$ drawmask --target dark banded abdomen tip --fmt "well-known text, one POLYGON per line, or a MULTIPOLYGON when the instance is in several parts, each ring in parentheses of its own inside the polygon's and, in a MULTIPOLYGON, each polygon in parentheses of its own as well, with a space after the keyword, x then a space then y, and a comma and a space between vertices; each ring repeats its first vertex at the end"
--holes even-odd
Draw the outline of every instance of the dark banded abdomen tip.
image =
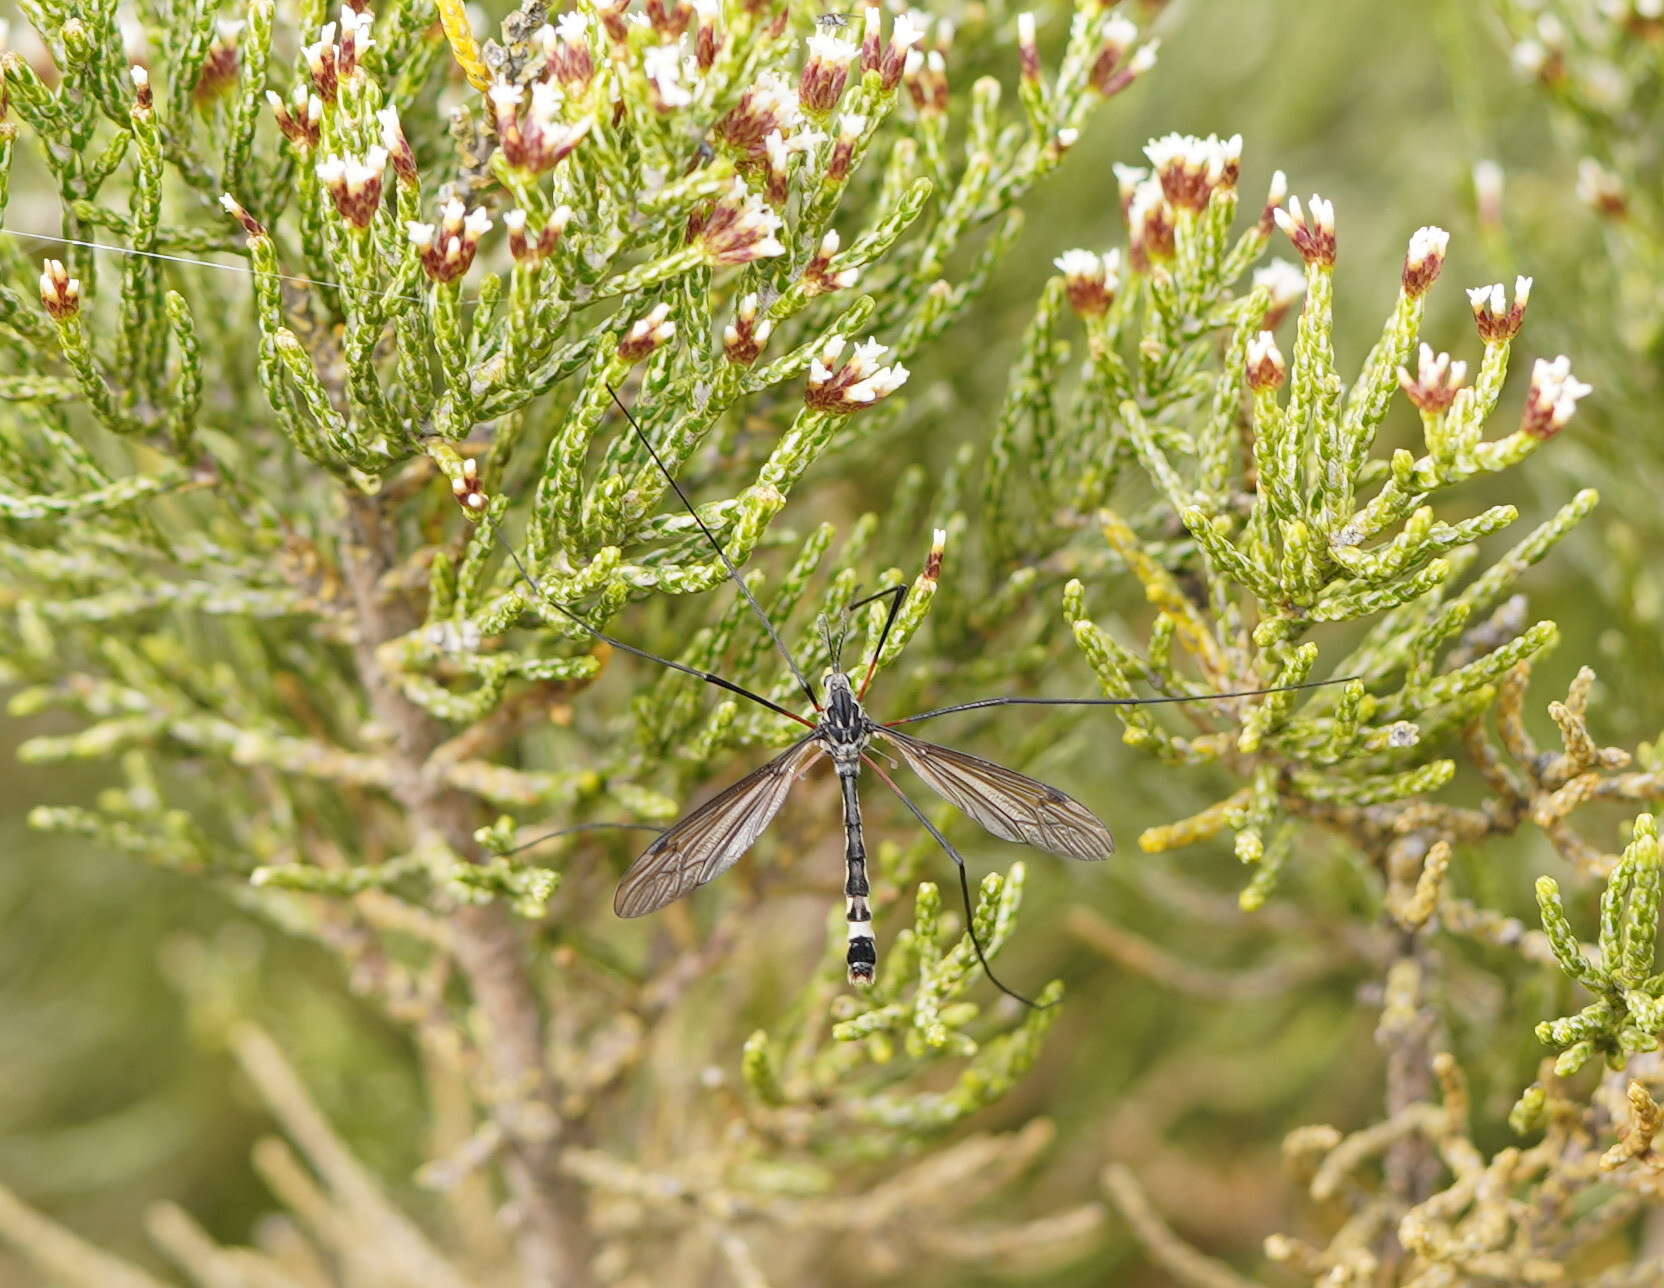
POLYGON ((849 983, 861 986, 867 986, 873 983, 876 963, 876 948, 873 939, 868 934, 852 934, 848 944, 847 961, 849 983))

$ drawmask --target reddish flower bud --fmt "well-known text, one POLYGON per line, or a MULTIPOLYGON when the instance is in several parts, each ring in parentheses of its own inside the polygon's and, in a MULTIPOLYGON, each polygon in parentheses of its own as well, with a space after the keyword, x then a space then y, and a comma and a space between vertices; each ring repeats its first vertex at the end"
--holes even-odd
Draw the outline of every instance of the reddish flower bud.
POLYGON ((1250 340, 1247 348, 1245 365, 1247 382, 1250 389, 1257 393, 1276 389, 1282 385, 1286 377, 1286 365, 1272 332, 1268 330, 1262 330, 1250 340))
POLYGON ((40 298, 45 309, 54 321, 62 321, 76 316, 80 308, 80 281, 69 276, 66 267, 60 260, 47 259, 39 280, 40 298))
POLYGON ((1432 415, 1443 413, 1451 406, 1464 384, 1467 371, 1467 363, 1452 360, 1448 353, 1435 353, 1429 345, 1422 343, 1419 347, 1417 374, 1413 378, 1403 366, 1396 369, 1400 386, 1421 412, 1432 415))
POLYGON ((766 319, 758 320, 758 298, 755 293, 749 293, 740 300, 733 322, 725 328, 723 337, 725 358, 739 366, 750 366, 757 360, 772 333, 774 324, 766 319))
POLYGON ((1516 278, 1512 305, 1508 301, 1501 282, 1467 291, 1479 334, 1487 345, 1511 340, 1520 332, 1533 283, 1530 277, 1520 276, 1516 278))
POLYGON ((1332 203, 1314 194, 1310 200, 1310 215, 1303 213, 1299 198, 1291 198, 1287 209, 1278 209, 1273 212, 1274 219, 1306 262, 1331 268, 1335 262, 1337 246, 1332 203))
POLYGON ((1577 402, 1592 391, 1592 386, 1571 376, 1568 357, 1561 355, 1551 361, 1538 359, 1534 364, 1520 430, 1542 441, 1552 437, 1563 428, 1575 410, 1577 402))
POLYGON ((1412 235, 1401 272, 1401 285, 1405 294, 1413 299, 1426 295, 1442 269, 1449 241, 1449 232, 1434 226, 1424 226, 1412 235))

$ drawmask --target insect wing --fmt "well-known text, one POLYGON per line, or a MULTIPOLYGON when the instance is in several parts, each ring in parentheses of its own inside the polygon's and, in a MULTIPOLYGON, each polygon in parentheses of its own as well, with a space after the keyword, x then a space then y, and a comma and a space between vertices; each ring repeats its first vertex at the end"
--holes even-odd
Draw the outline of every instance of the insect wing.
POLYGON ((752 846, 783 804, 790 789, 822 748, 812 737, 804 739, 689 813, 638 857, 621 881, 613 901, 616 915, 627 918, 641 916, 665 906, 727 870, 752 846))
POLYGON ((1109 829, 1079 802, 1048 785, 981 758, 888 729, 877 731, 919 778, 995 836, 1082 861, 1106 860, 1115 850, 1109 829))

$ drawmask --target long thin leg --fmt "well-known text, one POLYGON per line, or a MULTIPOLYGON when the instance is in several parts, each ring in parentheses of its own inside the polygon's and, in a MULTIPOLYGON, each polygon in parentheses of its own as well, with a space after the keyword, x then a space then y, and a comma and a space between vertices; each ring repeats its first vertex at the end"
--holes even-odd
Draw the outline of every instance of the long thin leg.
POLYGON ((887 596, 892 597, 880 635, 857 694, 858 700, 864 699, 874 675, 889 634, 898 615, 907 591, 907 583, 899 583, 854 602, 848 607, 851 611, 887 596))
POLYGON ((1054 698, 1032 697, 993 697, 936 709, 883 723, 892 727, 959 712, 1008 705, 1070 706, 1105 706, 1120 707, 1213 701, 1307 690, 1346 683, 1364 678, 1358 675, 1256 689, 1197 695, 1162 696, 1146 698, 1054 698))
POLYGON ((965 913, 966 931, 986 976, 997 989, 1031 1009, 1048 1009, 1057 1002, 1041 1004, 1017 992, 1004 984, 992 970, 975 928, 973 907, 965 860, 922 811, 878 764, 864 754, 862 759, 892 791, 956 864, 965 913))
POLYGON ((721 544, 700 516, 687 495, 657 452, 615 389, 609 384, 608 391, 653 460, 721 560, 730 577, 763 625, 768 635, 812 706, 817 710, 821 709, 815 694, 789 650, 721 544))
POLYGON ((814 723, 765 697, 711 672, 699 670, 633 646, 600 631, 549 595, 527 569, 511 545, 498 533, 498 540, 522 576, 540 598, 595 639, 621 651, 702 680, 715 686, 743 697, 809 728, 815 728, 814 723))
POLYGON ((662 834, 669 829, 661 825, 633 822, 596 821, 571 825, 547 832, 496 853, 504 856, 518 853, 559 837, 588 831, 611 830, 648 830, 662 834))

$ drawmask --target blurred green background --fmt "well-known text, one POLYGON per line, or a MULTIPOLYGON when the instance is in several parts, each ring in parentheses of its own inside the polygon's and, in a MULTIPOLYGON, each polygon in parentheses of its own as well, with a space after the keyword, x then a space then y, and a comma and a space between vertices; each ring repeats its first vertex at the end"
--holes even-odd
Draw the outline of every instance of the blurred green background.
MULTIPOLYGON (((1471 359, 1477 352, 1462 287, 1525 271, 1537 280, 1524 342, 1533 357, 1565 349, 1598 389, 1573 431, 1517 474, 1536 495, 1511 495, 1527 527, 1590 480, 1607 490, 1602 515, 1527 579, 1536 615, 1558 618, 1567 641, 1539 671, 1543 706, 1578 666, 1636 642, 1602 630, 1632 606, 1610 570, 1604 535, 1621 515, 1646 547, 1660 525, 1641 480, 1618 476, 1630 435, 1656 432, 1603 393, 1616 346, 1594 219, 1572 197, 1576 155, 1559 146, 1546 108, 1513 71, 1486 5, 1439 0, 1193 0, 1167 6, 1154 20, 1165 41, 1157 70, 1101 114, 1066 164, 1034 197, 1025 234, 985 302, 917 375, 912 393, 940 384, 944 415, 915 418, 909 439, 885 439, 886 478, 898 453, 937 466, 990 430, 1011 355, 1054 254, 1074 245, 1103 249, 1121 240, 1111 162, 1137 163, 1145 139, 1171 131, 1245 135, 1244 203, 1256 203, 1273 168, 1286 170, 1292 191, 1333 198, 1340 228, 1337 343, 1342 371, 1356 365, 1391 307, 1405 239, 1424 222, 1452 230, 1452 248, 1426 336, 1471 359), (1474 227, 1471 166, 1485 156, 1507 172, 1506 240, 1484 241, 1474 227)), ((251 1142, 271 1127, 224 1051, 200 1039, 192 1008, 236 1007, 264 1022, 295 1057, 325 1108, 371 1165, 400 1191, 423 1156, 421 1095, 408 1039, 350 996, 332 959, 283 937, 193 881, 26 829, 31 804, 89 799, 101 786, 97 772, 12 765, 16 744, 55 727, 50 717, 5 724, 0 743, 8 764, 0 808, 0 1180, 98 1243, 156 1265, 143 1233, 143 1210, 159 1196, 177 1200, 222 1239, 241 1240, 271 1203, 247 1163, 251 1142)), ((1300 973, 1287 963, 1322 954, 1298 910, 1309 901, 1343 903, 1357 892, 1296 878, 1258 930, 1223 940, 1205 921, 1173 921, 1142 894, 1144 880, 1175 876, 1228 896, 1241 877, 1224 841, 1176 856, 1142 857, 1131 842, 1141 829, 1214 800, 1206 773, 1181 778, 1123 748, 1109 719, 1074 726, 1072 778, 1111 777, 1124 786, 1112 820, 1126 843, 1114 871, 1091 881, 1033 856, 1026 933, 1004 961, 1019 982, 1062 973, 1074 997, 1033 1076, 979 1126, 995 1127, 1043 1112, 1059 1123, 1059 1141, 1018 1199, 1038 1212, 1090 1196, 1106 1159, 1136 1159, 1142 1180, 1183 1234, 1221 1256, 1253 1258, 1265 1232, 1300 1228, 1296 1188, 1276 1181, 1281 1132, 1305 1121, 1358 1125, 1378 1115, 1379 1075, 1369 1034, 1376 1017, 1344 965, 1300 973), (1230 969, 1238 990, 1227 1002, 1179 995, 1113 965, 1067 929, 1071 904, 1082 904, 1197 967, 1230 969)), ((1529 992, 1501 997, 1479 972, 1458 1008, 1515 1037, 1477 1071, 1480 1122, 1497 1122, 1540 1054, 1529 1031, 1548 1001, 1529 992)), ((1661 705, 1633 661, 1609 677, 1601 735, 1614 742, 1653 735, 1661 705)), ((1104 1247, 1049 1282, 1161 1285, 1112 1217, 1104 1247)), ((1559 868, 1535 837, 1492 850, 1495 900, 1524 913, 1532 874, 1559 868)), ((0 1285, 33 1280, 0 1250, 0 1285)), ((882 500, 844 490, 852 513, 882 500)))

